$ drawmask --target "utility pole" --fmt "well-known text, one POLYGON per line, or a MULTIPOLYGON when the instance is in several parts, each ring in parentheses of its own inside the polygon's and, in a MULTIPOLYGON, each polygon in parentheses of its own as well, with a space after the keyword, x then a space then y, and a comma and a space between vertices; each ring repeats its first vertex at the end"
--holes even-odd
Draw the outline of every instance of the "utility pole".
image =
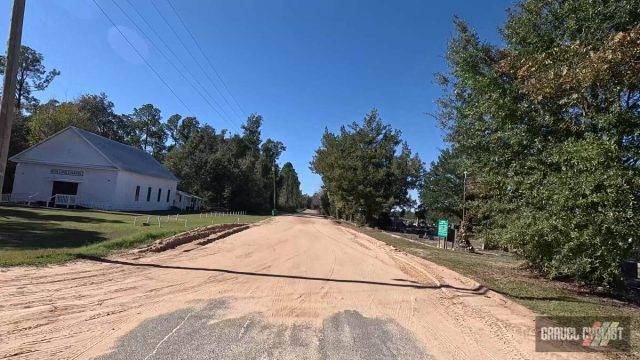
POLYGON ((273 168, 273 206, 272 215, 275 216, 276 214, 276 165, 274 164, 272 170, 273 168))
POLYGON ((467 171, 464 171, 463 190, 463 199, 462 218, 463 223, 465 221, 465 217, 466 199, 466 185, 467 175, 467 171))
POLYGON ((0 105, 0 193, 2 192, 10 143, 12 123, 15 115, 16 106, 15 101, 15 92, 17 72, 19 65, 19 61, 25 4, 25 0, 14 0, 11 20, 9 37, 7 49, 2 97, 0 105))
POLYGON ((460 223, 460 227, 458 232, 456 236, 458 244, 458 247, 462 247, 466 249, 471 252, 475 251, 469 240, 469 232, 470 230, 469 225, 466 219, 466 191, 467 171, 465 171, 463 181, 463 194, 462 215, 462 219, 460 223))

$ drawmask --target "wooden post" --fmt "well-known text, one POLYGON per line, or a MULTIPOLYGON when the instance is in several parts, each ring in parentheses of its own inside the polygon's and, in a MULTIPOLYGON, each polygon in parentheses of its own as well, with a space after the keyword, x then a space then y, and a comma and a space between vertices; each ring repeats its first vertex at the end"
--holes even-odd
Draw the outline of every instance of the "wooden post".
POLYGON ((21 104, 15 104, 15 90, 17 79, 17 73, 20 65, 19 61, 25 4, 25 0, 14 0, 13 3, 9 37, 8 41, 6 59, 2 97, 0 105, 0 194, 3 186, 10 141, 12 124, 16 113, 16 109, 21 104))

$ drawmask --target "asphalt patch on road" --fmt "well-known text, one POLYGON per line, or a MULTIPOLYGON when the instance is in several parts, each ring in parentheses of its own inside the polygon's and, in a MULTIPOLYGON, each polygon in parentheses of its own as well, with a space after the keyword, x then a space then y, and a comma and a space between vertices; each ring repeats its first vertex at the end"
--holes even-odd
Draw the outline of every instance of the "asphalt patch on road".
POLYGON ((428 355, 408 331, 392 320, 365 317, 355 310, 342 311, 325 319, 321 329, 303 325, 284 326, 265 322, 261 314, 256 313, 236 318, 221 319, 227 304, 226 300, 216 300, 199 309, 184 309, 147 320, 119 340, 113 351, 96 358, 100 360, 133 359, 149 360, 154 359, 354 359, 429 359, 428 355))
POLYGON ((395 321, 375 318, 368 318, 353 310, 347 310, 335 314, 323 321, 322 335, 320 339, 320 359, 428 359, 429 357, 417 343, 412 335, 395 321))

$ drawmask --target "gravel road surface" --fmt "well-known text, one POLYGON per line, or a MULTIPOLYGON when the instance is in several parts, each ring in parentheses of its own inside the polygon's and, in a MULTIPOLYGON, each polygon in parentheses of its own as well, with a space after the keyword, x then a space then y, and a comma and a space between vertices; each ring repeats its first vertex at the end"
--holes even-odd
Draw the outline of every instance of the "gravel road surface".
MULTIPOLYGON (((398 251, 376 240, 323 218, 306 215, 279 216, 235 235, 203 246, 189 244, 158 254, 126 254, 107 259, 88 259, 68 264, 41 268, 14 268, 0 270, 0 359, 389 359, 498 359, 577 358, 574 353, 534 353, 533 327, 534 315, 528 310, 448 269, 398 251)), ((591 359, 596 355, 580 355, 591 359)))

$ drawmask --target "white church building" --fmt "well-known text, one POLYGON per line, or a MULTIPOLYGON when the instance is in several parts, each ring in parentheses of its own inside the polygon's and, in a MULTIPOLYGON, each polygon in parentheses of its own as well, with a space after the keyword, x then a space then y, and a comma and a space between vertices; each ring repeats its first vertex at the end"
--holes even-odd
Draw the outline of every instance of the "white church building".
POLYGON ((21 199, 29 202, 103 209, 107 210, 142 211, 167 210, 174 206, 182 208, 181 204, 175 204, 177 191, 177 179, 172 173, 145 151, 105 138, 90 132, 73 127, 69 127, 9 159, 17 164, 11 197, 15 200, 21 199))

